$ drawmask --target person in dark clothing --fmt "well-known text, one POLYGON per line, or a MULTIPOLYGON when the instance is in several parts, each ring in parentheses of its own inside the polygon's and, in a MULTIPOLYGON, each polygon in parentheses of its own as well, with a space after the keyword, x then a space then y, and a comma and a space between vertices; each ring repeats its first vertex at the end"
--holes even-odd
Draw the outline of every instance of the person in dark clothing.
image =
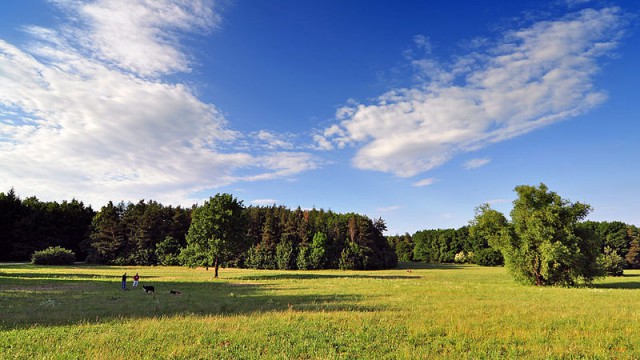
POLYGON ((126 272, 125 272, 122 277, 122 290, 126 290, 126 286, 127 276, 126 272))

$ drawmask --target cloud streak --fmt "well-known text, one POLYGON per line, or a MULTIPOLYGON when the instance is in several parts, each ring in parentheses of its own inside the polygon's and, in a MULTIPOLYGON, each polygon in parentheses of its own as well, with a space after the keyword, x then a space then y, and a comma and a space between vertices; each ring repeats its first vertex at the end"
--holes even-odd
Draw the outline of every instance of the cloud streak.
POLYGON ((491 160, 487 158, 479 158, 475 159, 471 159, 464 163, 463 167, 466 169, 475 169, 479 168, 488 164, 491 160))
POLYGON ((495 143, 516 137, 551 124, 586 112, 604 101, 607 95, 594 88, 593 78, 599 67, 598 60, 612 53, 621 35, 625 17, 619 8, 605 8, 600 10, 588 9, 568 15, 555 21, 540 21, 528 27, 504 33, 500 41, 444 64, 428 59, 412 60, 422 82, 415 87, 392 90, 380 96, 374 104, 350 104, 337 110, 337 123, 324 130, 322 139, 316 139, 319 147, 330 149, 329 142, 338 147, 353 146, 358 148, 351 164, 360 169, 388 172, 403 177, 414 176, 442 165, 461 153, 474 151, 495 143))

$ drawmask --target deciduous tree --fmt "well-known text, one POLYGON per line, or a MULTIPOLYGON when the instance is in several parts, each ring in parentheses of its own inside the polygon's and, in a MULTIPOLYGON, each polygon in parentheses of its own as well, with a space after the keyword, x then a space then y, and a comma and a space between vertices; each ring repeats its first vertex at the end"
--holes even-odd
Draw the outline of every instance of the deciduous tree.
POLYGON ((602 275, 602 271, 597 262, 600 246, 596 236, 579 230, 577 225, 579 221, 585 218, 592 208, 588 205, 578 202, 572 203, 562 198, 554 192, 548 190, 547 185, 541 184, 537 187, 531 186, 519 186, 514 189, 518 195, 514 203, 510 222, 500 213, 485 204, 476 210, 476 216, 472 223, 471 233, 486 237, 490 245, 500 250, 504 256, 505 264, 512 275, 520 282, 541 285, 573 285, 578 279, 589 283, 596 277, 602 275))
POLYGON ((246 223, 243 203, 229 194, 217 194, 193 211, 192 222, 186 238, 188 246, 183 259, 187 260, 187 264, 193 266, 213 266, 215 270, 214 277, 218 279, 218 270, 221 261, 226 261, 237 249, 242 247, 246 229, 246 223))

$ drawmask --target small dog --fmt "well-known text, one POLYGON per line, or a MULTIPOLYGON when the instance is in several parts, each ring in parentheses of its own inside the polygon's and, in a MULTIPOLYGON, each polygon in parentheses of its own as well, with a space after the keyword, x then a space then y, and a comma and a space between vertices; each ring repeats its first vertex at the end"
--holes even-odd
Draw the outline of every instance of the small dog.
POLYGON ((179 291, 174 290, 170 290, 169 294, 170 293, 172 295, 181 295, 181 292, 179 291))
POLYGON ((155 292, 154 286, 142 286, 145 292, 146 293, 150 293, 154 294, 155 292))

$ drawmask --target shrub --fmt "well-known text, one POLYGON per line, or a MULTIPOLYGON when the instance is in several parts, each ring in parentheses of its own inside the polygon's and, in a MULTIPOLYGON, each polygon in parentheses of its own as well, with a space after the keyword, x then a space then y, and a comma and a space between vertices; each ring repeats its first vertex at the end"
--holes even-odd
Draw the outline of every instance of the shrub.
POLYGON ((72 251, 58 246, 56 247, 50 247, 44 250, 33 252, 31 259, 32 264, 43 265, 71 265, 75 260, 75 253, 72 251))
POLYGON ((365 269, 366 257, 362 254, 362 250, 358 244, 354 242, 349 241, 346 245, 341 254, 339 265, 340 270, 360 270, 365 269))
POLYGON ((248 268, 259 269, 277 269, 276 256, 275 251, 258 245, 250 248, 247 252, 245 260, 245 264, 248 268))
POLYGON ((286 240, 279 243, 276 247, 276 258, 277 268, 281 270, 287 270, 294 269, 295 265, 295 250, 293 245, 290 241, 286 240))
POLYGON ((502 266, 504 263, 504 259, 501 253, 495 249, 489 248, 485 248, 477 251, 473 259, 473 263, 483 266, 502 266))
POLYGON ((626 264, 626 260, 622 256, 618 255, 617 251, 608 246, 604 247, 604 254, 601 255, 599 259, 600 264, 607 274, 611 276, 622 276, 624 267, 626 264))
POLYGON ((303 245, 301 246, 300 246, 298 254, 296 258, 296 265, 298 269, 303 270, 308 270, 310 267, 309 253, 310 253, 309 247, 307 245, 303 245))

